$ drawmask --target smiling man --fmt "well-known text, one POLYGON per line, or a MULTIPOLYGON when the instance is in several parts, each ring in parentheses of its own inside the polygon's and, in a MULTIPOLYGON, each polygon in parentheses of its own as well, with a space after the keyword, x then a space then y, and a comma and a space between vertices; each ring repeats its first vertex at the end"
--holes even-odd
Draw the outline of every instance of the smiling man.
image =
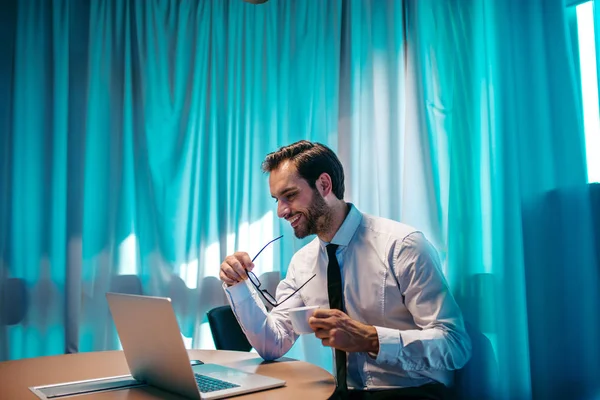
POLYGON ((444 399, 453 381, 453 371, 462 367, 469 359, 471 346, 459 309, 443 276, 437 252, 419 231, 398 222, 361 213, 355 206, 344 201, 344 171, 335 153, 322 144, 300 141, 268 155, 263 163, 263 170, 268 173, 271 195, 277 202, 278 217, 288 220, 299 239, 315 233, 316 238, 297 252, 292 259, 286 277, 278 286, 274 300, 247 282, 254 265, 246 251, 227 256, 221 265, 220 276, 230 303, 251 344, 264 359, 271 360, 284 356, 298 337, 292 327, 287 310, 295 307, 320 305, 308 322, 323 345, 334 348, 336 370, 337 398, 381 398, 444 399), (275 307, 268 313, 258 294, 265 296, 275 307))

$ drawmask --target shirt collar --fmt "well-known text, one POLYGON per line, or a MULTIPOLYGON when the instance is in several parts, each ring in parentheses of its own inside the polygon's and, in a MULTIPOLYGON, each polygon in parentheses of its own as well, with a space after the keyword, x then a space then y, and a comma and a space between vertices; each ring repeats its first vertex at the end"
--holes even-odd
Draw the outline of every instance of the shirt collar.
POLYGON ((336 244, 340 246, 347 246, 354 235, 360 224, 362 220, 362 214, 352 203, 348 203, 350 210, 344 221, 334 236, 330 243, 328 243, 319 239, 322 248, 324 249, 326 245, 330 244, 336 244))

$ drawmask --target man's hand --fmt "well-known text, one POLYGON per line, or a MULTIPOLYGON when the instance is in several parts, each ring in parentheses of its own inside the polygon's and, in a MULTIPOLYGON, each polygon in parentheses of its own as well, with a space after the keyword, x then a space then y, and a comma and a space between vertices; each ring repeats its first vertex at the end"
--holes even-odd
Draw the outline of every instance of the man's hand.
POLYGON ((237 252, 232 255, 227 256, 220 266, 220 279, 229 286, 231 286, 248 278, 246 271, 246 269, 250 271, 254 268, 254 266, 247 252, 237 252))
POLYGON ((379 342, 377 332, 374 326, 364 324, 352 319, 342 311, 334 309, 317 309, 309 320, 309 324, 314 331, 317 338, 321 339, 324 346, 333 347, 340 350, 348 352, 371 352, 377 354, 379 351, 379 342))

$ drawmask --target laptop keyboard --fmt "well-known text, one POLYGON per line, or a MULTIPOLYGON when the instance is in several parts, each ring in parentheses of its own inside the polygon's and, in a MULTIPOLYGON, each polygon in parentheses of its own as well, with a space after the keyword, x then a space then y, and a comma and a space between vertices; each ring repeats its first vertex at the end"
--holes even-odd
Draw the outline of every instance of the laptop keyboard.
POLYGON ((194 373, 195 377, 200 392, 206 393, 221 390, 232 388, 239 387, 239 385, 207 376, 194 373))

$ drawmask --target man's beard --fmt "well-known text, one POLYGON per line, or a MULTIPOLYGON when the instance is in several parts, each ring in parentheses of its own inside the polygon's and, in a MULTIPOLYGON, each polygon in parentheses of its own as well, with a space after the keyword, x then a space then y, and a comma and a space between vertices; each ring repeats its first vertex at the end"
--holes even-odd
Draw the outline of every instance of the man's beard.
POLYGON ((301 239, 309 235, 325 232, 330 225, 332 218, 330 210, 327 204, 316 188, 313 192, 313 199, 309 207, 303 215, 307 223, 298 225, 294 230, 295 236, 301 239))

